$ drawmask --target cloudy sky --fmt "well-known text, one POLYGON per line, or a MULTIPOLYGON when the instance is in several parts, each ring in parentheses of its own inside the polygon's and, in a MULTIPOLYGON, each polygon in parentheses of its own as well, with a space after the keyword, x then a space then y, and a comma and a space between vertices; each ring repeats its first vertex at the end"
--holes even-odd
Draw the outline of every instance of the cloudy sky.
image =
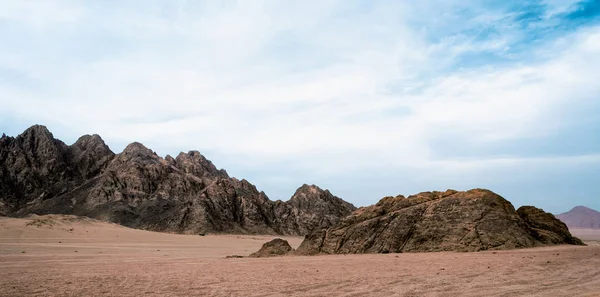
POLYGON ((129 143, 138 140, 162 156, 196 149, 233 176, 247 179, 273 199, 288 199, 302 183, 316 184, 357 205, 370 205, 385 195, 409 194, 429 190, 489 188, 518 205, 532 204, 553 212, 563 212, 580 203, 600 210, 600 1, 549 0, 541 1, 468 1, 444 0, 414 1, 303 0, 199 1, 116 1, 0 0, 0 132, 15 136, 34 123, 46 125, 56 136, 69 144, 84 134, 98 133, 116 153, 129 143))

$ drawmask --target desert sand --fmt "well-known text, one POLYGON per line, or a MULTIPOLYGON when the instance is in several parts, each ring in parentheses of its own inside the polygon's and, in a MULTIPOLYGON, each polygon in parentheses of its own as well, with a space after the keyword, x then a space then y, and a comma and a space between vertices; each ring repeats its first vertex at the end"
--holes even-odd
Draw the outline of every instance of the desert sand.
POLYGON ((593 245, 600 244, 600 229, 580 228, 570 228, 570 232, 575 236, 581 239, 589 245, 593 245))
MULTIPOLYGON (((0 296, 524 296, 600 296, 600 233, 587 230, 572 230, 575 235, 584 234, 583 239, 589 243, 588 247, 562 246, 492 252, 458 253, 452 252, 356 255, 292 256, 269 258, 225 258, 229 255, 247 255, 259 249, 263 243, 279 236, 217 235, 177 235, 130 229, 118 225, 70 216, 53 215, 23 219, 0 217, 0 296)), ((295 248, 302 242, 301 237, 283 237, 295 248)))

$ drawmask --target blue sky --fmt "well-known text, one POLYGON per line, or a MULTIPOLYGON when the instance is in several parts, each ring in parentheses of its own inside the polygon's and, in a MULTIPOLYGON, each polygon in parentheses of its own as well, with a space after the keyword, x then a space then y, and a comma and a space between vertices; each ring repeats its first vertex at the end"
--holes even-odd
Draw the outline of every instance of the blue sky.
POLYGON ((549 0, 545 1, 352 1, 332 0, 310 1, 53 1, 0 1, 0 131, 15 136, 34 123, 46 125, 59 138, 70 144, 83 134, 99 133, 114 151, 119 152, 131 141, 140 141, 163 156, 196 149, 235 177, 248 179, 272 199, 288 199, 302 183, 316 184, 357 205, 370 205, 386 195, 409 194, 430 190, 489 188, 518 205, 532 204, 556 213, 581 204, 600 210, 600 80, 600 1, 549 0))

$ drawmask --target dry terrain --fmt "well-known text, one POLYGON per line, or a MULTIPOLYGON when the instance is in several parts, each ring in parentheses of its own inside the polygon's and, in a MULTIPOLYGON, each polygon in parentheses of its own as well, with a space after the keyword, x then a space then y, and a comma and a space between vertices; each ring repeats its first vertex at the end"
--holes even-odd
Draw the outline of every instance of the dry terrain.
MULTIPOLYGON (((262 258, 224 258, 229 255, 249 255, 275 236, 199 235, 176 235, 129 229, 117 225, 69 216, 45 216, 26 219, 0 218, 0 296, 344 296, 600 296, 600 233, 588 230, 572 230, 590 244, 586 247, 564 246, 493 252, 459 253, 420 253, 262 258)), ((296 248, 303 238, 285 237, 296 248)))
POLYGON ((571 233, 575 236, 579 237, 581 239, 589 245, 593 245, 600 244, 600 229, 580 228, 570 228, 571 233))

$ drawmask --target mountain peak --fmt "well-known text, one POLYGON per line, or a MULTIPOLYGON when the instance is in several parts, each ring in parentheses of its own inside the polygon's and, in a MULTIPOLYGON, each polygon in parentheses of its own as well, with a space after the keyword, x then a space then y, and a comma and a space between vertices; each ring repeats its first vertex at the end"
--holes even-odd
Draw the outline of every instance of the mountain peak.
MULTIPOLYGON (((55 139, 52 133, 43 125, 33 125, 20 134, 11 141, 15 145, 26 151, 33 153, 32 157, 36 158, 40 157, 47 160, 60 159, 59 155, 64 151, 67 147, 62 141, 55 139)), ((11 139, 10 137, 5 139, 11 139)))
POLYGON ((328 190, 324 190, 317 186, 313 184, 312 185, 304 184, 302 186, 297 189, 294 195, 295 196, 302 193, 309 194, 317 194, 321 192, 329 192, 328 190))
POLYGON ((133 142, 128 145, 127 145, 123 151, 123 153, 134 153, 141 152, 154 154, 152 151, 141 143, 137 142, 133 142))
POLYGON ((562 221, 570 228, 600 228, 600 212, 590 208, 583 206, 577 206, 567 212, 555 216, 562 221))
POLYGON ((38 138, 42 137, 50 139, 54 139, 53 135, 48 129, 46 126, 36 124, 32 126, 27 129, 21 134, 20 133, 19 137, 24 138, 33 137, 38 138))
POLYGON ((324 190, 317 186, 313 184, 313 185, 304 184, 298 188, 294 194, 290 199, 289 202, 293 203, 306 204, 326 204, 335 205, 334 208, 340 207, 345 210, 352 211, 357 208, 352 204, 338 197, 333 195, 330 191, 326 189, 324 190))
POLYGON ((96 134, 92 134, 94 135, 84 135, 79 138, 72 146, 74 147, 83 148, 92 148, 97 147, 108 148, 108 147, 100 136, 96 134))
POLYGON ((178 155, 175 159, 177 166, 185 172, 195 174, 193 175, 208 177, 229 177, 225 170, 221 169, 222 170, 217 169, 215 165, 198 151, 196 150, 192 150, 187 153, 181 152, 178 155))
POLYGON ((579 205, 580 206, 576 206, 569 211, 569 212, 578 211, 584 211, 589 212, 587 211, 598 212, 594 210, 585 206, 579 205))
POLYGON ((162 158, 158 156, 155 152, 151 150, 142 144, 138 142, 133 142, 126 146, 122 153, 118 154, 118 159, 122 162, 132 161, 139 162, 145 162, 149 161, 154 162, 159 162, 162 158))
POLYGON ((33 125, 24 131, 24 133, 33 132, 50 133, 50 132, 47 127, 43 125, 36 124, 34 125, 33 125))
POLYGON ((204 161, 208 161, 205 156, 202 155, 199 151, 195 150, 188 151, 188 153, 182 152, 181 152, 177 155, 176 159, 182 160, 189 159, 194 159, 204 161))

